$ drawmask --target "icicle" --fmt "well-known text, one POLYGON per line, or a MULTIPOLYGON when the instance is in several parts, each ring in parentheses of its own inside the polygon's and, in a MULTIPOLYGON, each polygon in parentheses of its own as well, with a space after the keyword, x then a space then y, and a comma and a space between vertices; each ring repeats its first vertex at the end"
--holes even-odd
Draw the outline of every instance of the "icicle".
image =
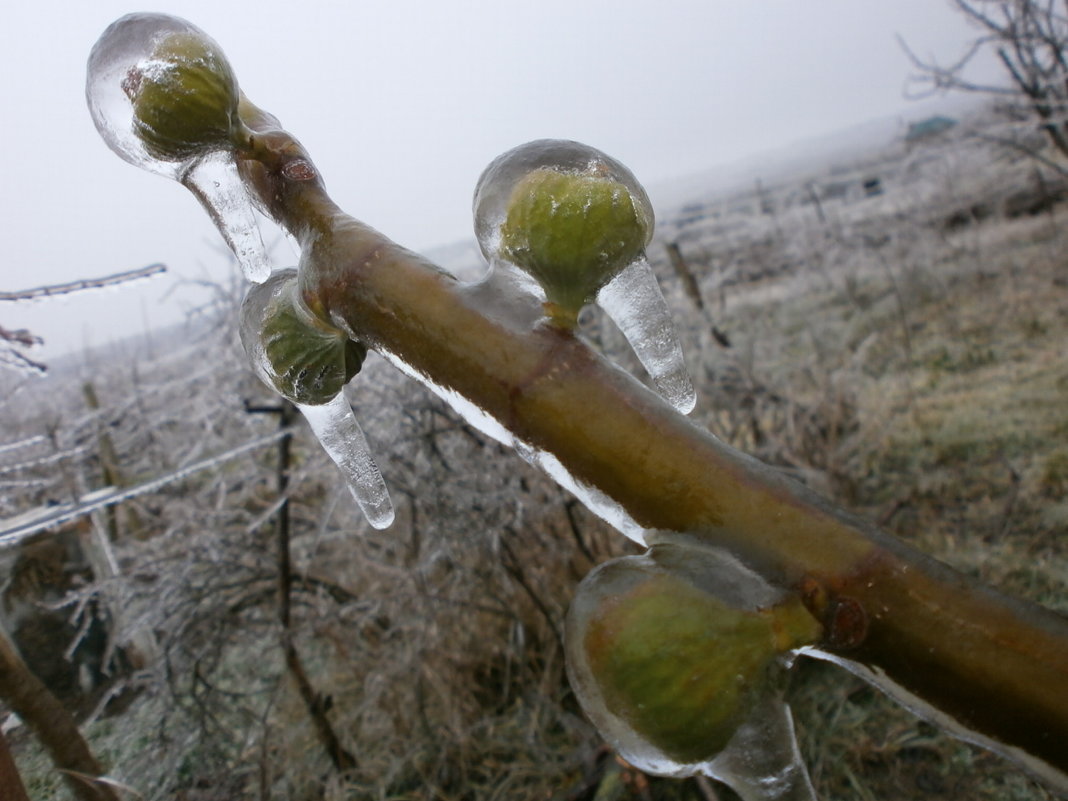
POLYGON ((706 773, 731 787, 745 801, 816 801, 816 796, 798 748, 790 709, 780 694, 774 694, 761 699, 754 708, 748 720, 741 725, 728 745, 710 764, 706 773))
POLYGON ((233 141, 248 134, 236 113, 240 90, 221 48, 208 36, 185 20, 162 14, 130 14, 110 25, 95 45, 89 58, 86 89, 87 102, 97 130, 111 149, 131 164, 183 183, 197 195, 237 257, 245 275, 250 281, 263 282, 271 271, 256 222, 250 197, 237 176, 233 141))
POLYGON ((339 393, 332 401, 321 405, 309 405, 297 404, 323 447, 345 475, 350 491, 371 525, 378 530, 388 528, 394 520, 395 514, 386 485, 376 464, 371 456, 367 441, 343 393, 339 393))
POLYGON ((247 280, 256 283, 265 282, 271 273, 271 267, 255 215, 253 203, 238 173, 236 162, 229 152, 217 151, 205 155, 194 162, 180 180, 201 202, 236 257, 247 280))
POLYGON ((642 256, 623 270, 602 289, 597 297, 597 302, 620 329, 650 376, 659 393, 673 406, 686 415, 696 406, 696 394, 684 360, 681 346, 669 311, 649 262, 642 256))

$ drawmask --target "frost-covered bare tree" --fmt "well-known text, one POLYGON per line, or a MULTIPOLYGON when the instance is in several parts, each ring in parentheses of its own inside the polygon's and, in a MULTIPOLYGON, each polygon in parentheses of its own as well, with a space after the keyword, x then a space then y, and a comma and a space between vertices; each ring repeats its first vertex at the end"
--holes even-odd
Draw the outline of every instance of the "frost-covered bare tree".
POLYGON ((1068 158, 1068 4, 1060 0, 952 0, 952 5, 975 25, 979 33, 961 57, 947 65, 919 57, 902 40, 902 45, 917 71, 912 80, 921 93, 959 91, 983 94, 994 97, 1017 118, 1034 124, 1044 135, 1062 159, 1068 158), (969 75, 969 68, 983 53, 992 53, 1004 68, 1008 80, 1007 84, 987 83, 973 80, 969 75))

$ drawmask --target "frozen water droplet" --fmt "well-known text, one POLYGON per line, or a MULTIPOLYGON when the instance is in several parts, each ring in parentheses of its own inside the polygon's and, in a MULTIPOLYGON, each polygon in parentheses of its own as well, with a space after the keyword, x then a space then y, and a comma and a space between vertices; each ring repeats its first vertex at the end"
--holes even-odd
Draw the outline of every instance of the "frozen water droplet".
POLYGON ((232 153, 232 134, 243 126, 237 116, 238 86, 221 48, 201 30, 182 19, 164 14, 140 13, 123 16, 107 28, 93 48, 88 61, 86 96, 92 119, 105 143, 124 160, 141 168, 180 181, 194 192, 204 205, 238 259, 247 278, 258 283, 266 279, 270 271, 249 198, 237 175, 232 153))
POLYGON ((648 373, 661 396, 682 413, 687 415, 696 405, 696 396, 685 362, 681 346, 669 311, 651 267, 646 259, 642 258, 627 267, 601 290, 597 298, 598 303, 621 330, 648 373))
POLYGON ((237 259, 247 280, 257 283, 265 282, 271 273, 271 267, 256 218, 253 203, 239 175, 233 155, 226 151, 217 151, 201 156, 179 180, 195 195, 205 208, 237 259))
POLYGON ((297 404, 323 447, 345 475, 351 492, 370 524, 377 529, 389 528, 394 519, 394 510, 386 485, 376 464, 371 456, 368 444, 347 400, 342 392, 326 404, 313 406, 297 404))

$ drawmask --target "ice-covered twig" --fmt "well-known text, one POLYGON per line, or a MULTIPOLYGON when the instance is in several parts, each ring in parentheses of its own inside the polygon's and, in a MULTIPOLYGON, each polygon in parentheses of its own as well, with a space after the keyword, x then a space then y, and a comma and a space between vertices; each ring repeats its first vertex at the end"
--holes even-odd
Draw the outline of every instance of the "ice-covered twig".
POLYGON ((846 664, 877 665, 879 685, 914 709, 938 711, 928 716, 940 725, 954 719, 968 737, 1010 757, 1058 788, 1068 789, 1068 754, 1058 745, 1068 740, 1068 621, 1040 607, 1003 597, 833 507, 815 494, 686 421, 675 409, 590 350, 581 340, 549 325, 523 330, 472 305, 460 283, 447 274, 345 214, 329 199, 319 179, 286 180, 281 165, 308 157, 297 143, 271 128, 273 141, 241 167, 267 211, 306 242, 300 284, 335 326, 402 361, 411 374, 460 397, 511 432, 514 439, 553 456, 574 479, 615 500, 631 519, 647 530, 686 531, 741 558, 766 577, 804 598, 829 632, 819 648, 846 664))
POLYGON ((26 290, 14 291, 0 291, 0 301, 23 301, 49 297, 108 287, 150 277, 166 271, 166 265, 156 263, 145 267, 97 278, 87 279, 80 279, 72 282, 38 287, 26 290))

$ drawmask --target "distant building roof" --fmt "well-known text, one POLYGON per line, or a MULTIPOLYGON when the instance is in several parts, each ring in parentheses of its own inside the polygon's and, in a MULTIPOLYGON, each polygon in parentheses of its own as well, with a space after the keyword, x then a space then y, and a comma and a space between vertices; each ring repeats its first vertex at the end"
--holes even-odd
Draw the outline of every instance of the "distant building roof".
POLYGON ((911 123, 905 138, 906 142, 912 142, 936 136, 953 127, 957 124, 956 120, 943 116, 934 116, 919 122, 911 123))

